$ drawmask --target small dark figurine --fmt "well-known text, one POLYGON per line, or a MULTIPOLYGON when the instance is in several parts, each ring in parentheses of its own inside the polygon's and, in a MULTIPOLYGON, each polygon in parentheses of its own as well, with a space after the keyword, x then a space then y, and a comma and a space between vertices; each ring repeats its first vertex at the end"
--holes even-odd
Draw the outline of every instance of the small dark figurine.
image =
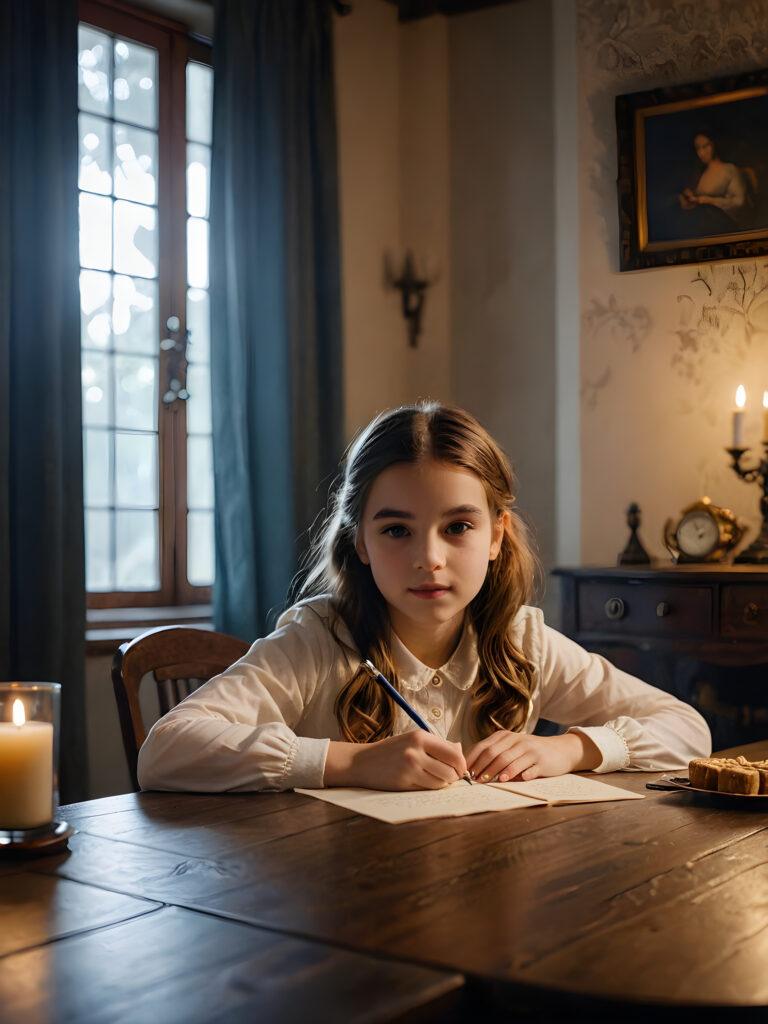
POLYGON ((626 547, 620 554, 617 561, 617 565, 637 565, 650 564, 651 560, 638 537, 637 533, 641 520, 641 511, 639 505, 633 501, 626 510, 627 523, 631 532, 626 547))

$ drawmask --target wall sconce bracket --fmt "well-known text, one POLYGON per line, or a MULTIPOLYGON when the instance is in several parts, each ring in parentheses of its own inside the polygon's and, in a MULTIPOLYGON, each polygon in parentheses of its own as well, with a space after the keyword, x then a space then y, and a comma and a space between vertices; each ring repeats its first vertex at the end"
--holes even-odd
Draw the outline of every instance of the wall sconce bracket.
POLYGON ((409 249, 406 256, 402 271, 399 278, 394 280, 388 275, 391 286, 400 291, 403 315, 406 320, 410 347, 417 347, 418 339, 421 329, 421 320, 426 290, 433 282, 420 278, 416 275, 412 253, 409 249))

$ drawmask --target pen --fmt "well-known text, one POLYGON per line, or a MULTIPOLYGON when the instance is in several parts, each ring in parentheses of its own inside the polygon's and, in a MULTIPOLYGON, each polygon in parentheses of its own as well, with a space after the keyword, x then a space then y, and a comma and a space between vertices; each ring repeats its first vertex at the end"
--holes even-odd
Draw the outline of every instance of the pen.
MULTIPOLYGON (((419 728, 431 734, 432 732, 429 726, 424 720, 410 705, 387 679, 381 672, 379 672, 370 660, 366 659, 364 664, 373 674, 376 680, 395 702, 419 728)), ((468 772, 461 778, 470 784, 474 784, 468 772)))

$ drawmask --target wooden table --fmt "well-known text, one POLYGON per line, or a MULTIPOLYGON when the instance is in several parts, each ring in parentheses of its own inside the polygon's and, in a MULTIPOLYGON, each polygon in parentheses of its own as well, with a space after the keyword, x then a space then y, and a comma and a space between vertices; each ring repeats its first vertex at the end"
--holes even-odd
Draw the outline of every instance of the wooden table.
MULTIPOLYGON (((61 813, 77 830, 64 855, 0 864, 0 1017, 10 1022, 239 1021, 468 1020, 513 1011, 525 1020, 571 1020, 612 1009, 624 1020, 707 1018, 707 1012, 768 1015, 768 812, 718 806, 683 792, 648 792, 644 801, 529 809, 391 826, 294 793, 249 795, 131 794, 68 806, 61 813)), ((642 792, 654 775, 625 773, 607 780, 642 792)), ((743 749, 752 759, 768 756, 768 742, 743 749)))

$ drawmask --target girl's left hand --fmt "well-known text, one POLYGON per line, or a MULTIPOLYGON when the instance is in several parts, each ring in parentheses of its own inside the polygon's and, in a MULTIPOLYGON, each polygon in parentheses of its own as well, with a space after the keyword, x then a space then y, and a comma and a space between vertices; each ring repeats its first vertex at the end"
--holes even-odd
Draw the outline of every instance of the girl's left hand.
POLYGON ((596 745, 582 733, 570 732, 558 736, 544 737, 499 730, 473 746, 466 755, 467 766, 478 782, 489 782, 497 776, 499 782, 518 780, 527 781, 538 778, 557 776, 574 771, 595 769, 601 763, 602 757, 596 745))

